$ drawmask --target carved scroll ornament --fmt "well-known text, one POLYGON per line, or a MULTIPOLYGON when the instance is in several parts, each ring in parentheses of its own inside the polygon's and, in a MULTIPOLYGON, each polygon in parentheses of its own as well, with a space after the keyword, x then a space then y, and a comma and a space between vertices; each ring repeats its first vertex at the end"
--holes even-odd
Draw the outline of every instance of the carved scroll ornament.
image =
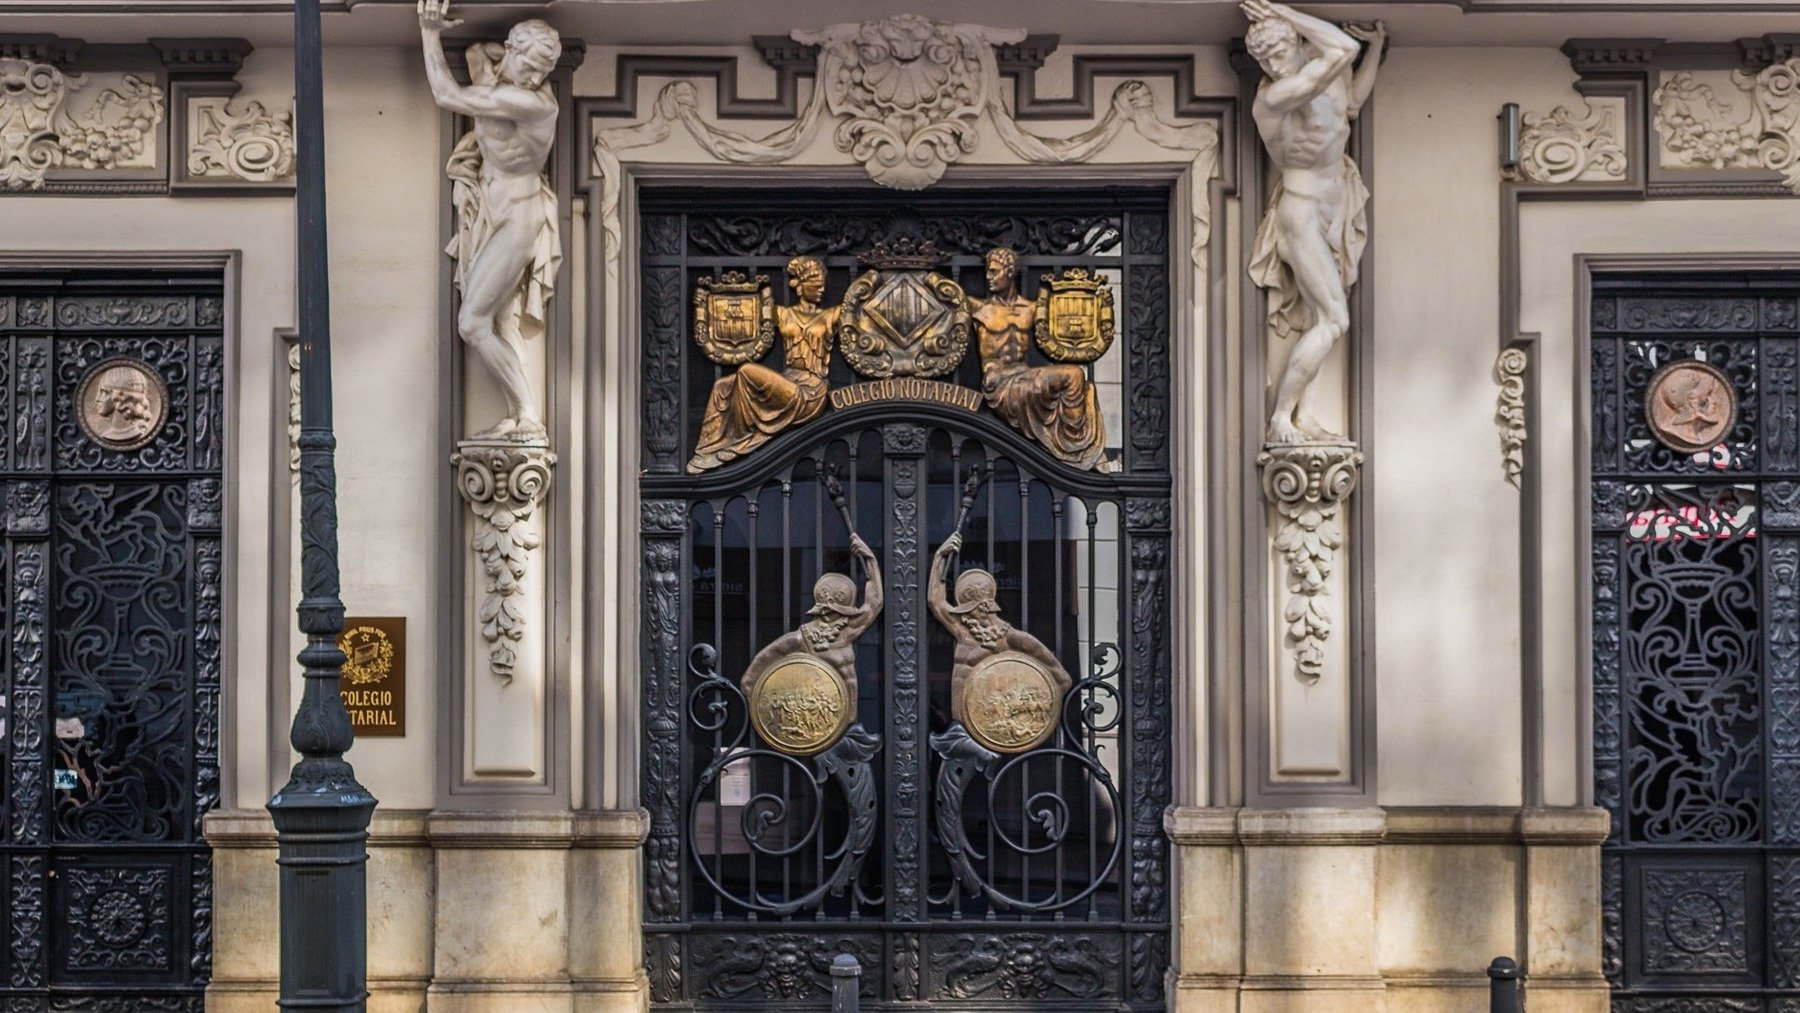
POLYGON ((48 171, 57 168, 111 169, 154 164, 145 157, 153 154, 157 128, 164 116, 164 91, 159 85, 135 74, 86 75, 66 72, 53 65, 19 58, 0 58, 0 188, 15 190, 42 188, 48 171), (98 80, 110 81, 111 87, 99 87, 98 80))
POLYGON ((194 178, 226 178, 262 183, 291 179, 294 175, 295 141, 292 114, 285 111, 271 114, 260 101, 247 101, 240 108, 226 98, 208 98, 194 100, 191 109, 193 125, 189 142, 188 171, 194 178))
POLYGON ((1520 160, 1516 174, 1518 178, 1537 184, 1556 184, 1592 180, 1623 180, 1627 171, 1622 121, 1619 111, 1609 105, 1585 105, 1585 115, 1578 116, 1568 106, 1557 106, 1549 114, 1527 114, 1522 118, 1523 130, 1520 140, 1520 160))

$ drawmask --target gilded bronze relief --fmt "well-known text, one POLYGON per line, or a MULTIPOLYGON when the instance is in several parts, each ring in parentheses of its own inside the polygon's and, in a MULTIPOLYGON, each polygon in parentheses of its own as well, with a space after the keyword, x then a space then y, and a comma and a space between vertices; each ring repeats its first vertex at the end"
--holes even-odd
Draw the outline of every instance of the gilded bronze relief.
MULTIPOLYGON (((766 743, 788 755, 809 756, 833 746, 855 724, 857 696, 855 643, 877 620, 883 607, 882 578, 875 555, 860 536, 851 534, 851 551, 865 573, 863 604, 856 604, 856 584, 846 573, 824 572, 814 584, 814 604, 807 613, 811 618, 760 650, 746 669, 741 681, 753 726, 766 743)), ((845 507, 842 490, 834 475, 825 482, 848 527, 851 519, 845 507)))
POLYGON ((1113 294, 1107 281, 1079 266, 1045 278, 1036 300, 1019 291, 1019 258, 1010 248, 996 247, 985 256, 988 296, 970 297, 956 281, 935 270, 945 256, 928 242, 903 239, 877 246, 861 260, 869 268, 852 281, 841 305, 824 307, 825 267, 817 257, 795 257, 786 267, 796 304, 775 307, 767 277, 731 272, 699 282, 693 295, 695 340, 710 360, 739 369, 715 381, 687 472, 706 472, 750 452, 781 432, 814 419, 827 405, 839 409, 884 401, 929 401, 975 413, 984 405, 1061 461, 1084 470, 1111 472, 1118 466, 1106 453, 1106 428, 1096 388, 1084 366, 1105 356, 1117 335, 1113 294), (972 336, 978 337, 982 383, 979 390, 946 379, 965 359, 972 336), (829 374, 833 339, 849 367, 868 381, 830 388, 829 374), (757 362, 770 351, 779 333, 786 365, 778 371, 757 362), (1050 363, 1030 362, 1033 344, 1050 363))
POLYGON ((986 569, 972 568, 956 577, 953 601, 946 585, 952 558, 962 549, 960 529, 941 545, 934 556, 929 581, 928 604, 933 615, 955 640, 951 689, 951 715, 979 744, 998 754, 1027 752, 1049 739, 1061 718, 1063 701, 1074 682, 1051 651, 1035 637, 1000 618, 996 580, 986 569))
POLYGON ((1098 360, 1111 348, 1116 332, 1114 301, 1111 289, 1106 282, 1083 268, 1076 267, 1042 281, 1038 299, 1035 335, 1038 347, 1048 357, 1059 362, 1086 363, 1098 360))
POLYGON ((1687 358, 1663 366, 1651 379, 1646 398, 1646 411, 1649 427, 1658 440, 1679 453, 1692 454, 1705 452, 1718 444, 1731 432, 1737 417, 1737 401, 1730 381, 1715 365, 1687 358))
POLYGON ((872 267, 853 281, 844 299, 844 314, 839 326, 839 344, 847 361, 860 375, 873 379, 900 377, 935 377, 951 373, 966 355, 969 339, 969 309, 963 290, 956 282, 932 270, 943 258, 932 245, 901 240, 893 244, 879 244, 863 260, 872 267))
MULTIPOLYGON (((826 404, 832 333, 838 323, 841 307, 821 307, 825 283, 825 265, 815 257, 796 257, 787 264, 788 282, 797 295, 796 305, 774 309, 775 323, 783 342, 786 365, 780 372, 746 359, 736 372, 720 378, 712 388, 695 451, 686 468, 690 474, 714 468, 751 451, 785 429, 812 420, 826 404)), ((715 335, 711 290, 707 294, 708 327, 697 334, 715 335)), ((734 301, 729 305, 748 315, 748 304, 734 301)), ((748 294, 731 291, 727 297, 735 300, 748 294)), ((749 326, 732 317, 732 327, 749 326)))
POLYGON ((772 348, 776 332, 775 307, 767 274, 748 277, 737 271, 727 271, 719 279, 700 279, 694 295, 695 339, 706 356, 716 364, 732 366, 757 361, 772 348))

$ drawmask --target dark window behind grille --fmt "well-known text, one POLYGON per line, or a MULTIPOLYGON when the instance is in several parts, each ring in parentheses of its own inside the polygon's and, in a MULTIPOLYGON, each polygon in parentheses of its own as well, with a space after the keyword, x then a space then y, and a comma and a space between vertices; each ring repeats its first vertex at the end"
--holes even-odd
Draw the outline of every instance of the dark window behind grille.
POLYGON ((1597 802, 1612 812, 1612 836, 1604 849, 1605 968, 1621 1012, 1665 1010, 1673 997, 1704 998, 1706 1011, 1800 1010, 1800 369, 1800 279, 1790 276, 1617 277, 1597 280, 1592 308, 1594 739, 1597 802), (1724 374, 1737 401, 1737 420, 1716 447, 1692 454, 1673 449, 1653 435, 1646 400, 1660 370, 1685 360, 1701 360, 1724 374))
POLYGON ((0 578, 4 580, 4 813, 0 910, 10 941, 0 960, 0 1002, 7 1010, 200 1011, 211 965, 212 872, 199 821, 218 801, 224 356, 222 284, 216 274, 0 274, 0 485, 6 508, 0 578), (118 361, 139 364, 165 388, 167 416, 140 447, 103 446, 78 421, 97 395, 82 382, 118 361))
MULTIPOLYGON (((831 957, 847 951, 862 960, 865 1009, 926 1001, 948 1009, 1161 1010, 1169 912, 1167 847, 1159 825, 1169 798, 1169 208, 1167 191, 945 191, 922 197, 863 191, 769 192, 649 191, 642 200, 644 662, 644 796, 653 818, 647 850, 646 955, 655 1003, 664 1008, 825 1008, 831 957), (706 359, 693 342, 692 296, 699 281, 732 270, 770 276, 779 304, 792 304, 783 269, 793 255, 818 255, 827 266, 826 306, 838 303, 872 245, 901 238, 929 239, 944 253, 939 272, 984 297, 983 255, 1002 244, 1020 253, 1022 292, 1033 297, 1044 273, 1081 266, 1107 277, 1117 297, 1118 342, 1088 373, 1099 389, 1117 473, 1082 472, 1056 461, 993 414, 916 400, 834 407, 714 472, 685 475, 710 389, 726 371, 706 359), (949 725, 952 641, 924 604, 932 555, 954 526, 971 473, 985 477, 969 506, 961 563, 994 573, 1005 619, 1041 639, 1078 683, 1064 722, 1046 745, 945 787, 961 754, 941 737, 949 725), (853 574, 846 523, 827 493, 827 473, 842 481, 848 513, 884 569, 887 607, 857 646, 859 745, 799 760, 777 753, 747 730, 738 679, 754 652, 804 621, 814 580, 826 570, 853 574)), ((981 390, 980 354, 975 343, 948 382, 981 390)), ((860 381, 835 347, 829 380, 833 389, 860 381)), ((763 362, 780 367, 781 341, 763 362)))

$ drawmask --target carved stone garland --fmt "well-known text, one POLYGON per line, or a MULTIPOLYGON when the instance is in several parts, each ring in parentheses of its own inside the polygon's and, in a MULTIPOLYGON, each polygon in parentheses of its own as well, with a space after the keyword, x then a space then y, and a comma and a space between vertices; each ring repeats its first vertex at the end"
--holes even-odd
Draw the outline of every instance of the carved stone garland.
POLYGON ((1786 188, 1800 195, 1800 103, 1794 99, 1800 85, 1800 57, 1794 57, 1753 74, 1735 70, 1730 77, 1734 86, 1748 97, 1749 110, 1734 120, 1732 104, 1719 98, 1712 87, 1687 70, 1668 75, 1653 94, 1655 109, 1653 121, 1661 141, 1664 166, 1716 169, 1768 169, 1781 174, 1786 188))
POLYGON ((525 581, 531 554, 542 542, 534 520, 535 512, 549 489, 556 457, 546 444, 503 440, 463 440, 451 460, 457 471, 456 486, 477 520, 471 543, 483 570, 483 596, 477 610, 481 636, 488 646, 487 665, 492 674, 510 682, 518 661, 516 646, 522 639, 527 621, 525 581))
POLYGON ((1506 478, 1515 488, 1519 488, 1524 468, 1524 447, 1527 437, 1524 394, 1524 375, 1528 366, 1528 355, 1523 348, 1513 347, 1502 351, 1496 361, 1494 372, 1499 388, 1496 414, 1502 451, 1502 466, 1506 478))
POLYGON ((1267 446, 1259 457, 1264 493, 1282 518, 1274 544, 1286 568, 1286 585, 1290 596, 1283 609, 1284 637, 1295 658, 1299 677, 1310 683, 1319 680, 1325 664, 1324 643, 1333 629, 1328 603, 1328 584, 1344 539, 1339 520, 1342 505, 1355 488, 1363 454, 1351 443, 1311 443, 1267 446))
POLYGON ((0 122, 7 126, 0 134, 0 188, 18 190, 42 188, 48 170, 67 166, 88 169, 110 169, 135 164, 154 151, 156 131, 164 116, 164 89, 135 74, 103 75, 116 81, 114 86, 87 92, 91 78, 82 74, 68 73, 51 64, 10 57, 0 59, 0 122))

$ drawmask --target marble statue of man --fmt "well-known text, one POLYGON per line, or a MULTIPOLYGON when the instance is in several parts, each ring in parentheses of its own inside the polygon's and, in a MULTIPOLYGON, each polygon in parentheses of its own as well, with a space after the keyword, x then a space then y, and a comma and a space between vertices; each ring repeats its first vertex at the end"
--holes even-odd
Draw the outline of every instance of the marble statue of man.
POLYGON ((418 7, 427 76, 437 105, 472 119, 473 129, 455 147, 448 166, 458 218, 457 233, 447 251, 456 259, 456 282, 461 299, 456 325, 460 337, 473 348, 503 389, 508 416, 481 437, 539 440, 546 434, 525 369, 524 340, 527 332, 542 333, 547 305, 561 258, 557 200, 543 172, 555 134, 558 104, 546 82, 561 56, 559 33, 540 19, 515 24, 502 47, 482 43, 468 49, 471 84, 464 87, 454 78, 443 50, 442 31, 459 23, 448 18, 449 0, 420 0, 418 7))
POLYGON ((1357 279, 1359 261, 1367 238, 1366 189, 1347 149, 1353 121, 1372 92, 1385 38, 1384 26, 1338 26, 1269 0, 1244 0, 1241 7, 1251 21, 1245 45, 1266 73, 1251 112, 1278 177, 1258 232, 1250 272, 1255 283, 1270 291, 1270 322, 1277 335, 1298 338, 1279 381, 1266 439, 1275 445, 1340 439, 1313 418, 1311 388, 1329 352, 1349 327, 1348 291, 1357 279), (1360 67, 1355 67, 1360 38, 1370 45, 1360 67))

